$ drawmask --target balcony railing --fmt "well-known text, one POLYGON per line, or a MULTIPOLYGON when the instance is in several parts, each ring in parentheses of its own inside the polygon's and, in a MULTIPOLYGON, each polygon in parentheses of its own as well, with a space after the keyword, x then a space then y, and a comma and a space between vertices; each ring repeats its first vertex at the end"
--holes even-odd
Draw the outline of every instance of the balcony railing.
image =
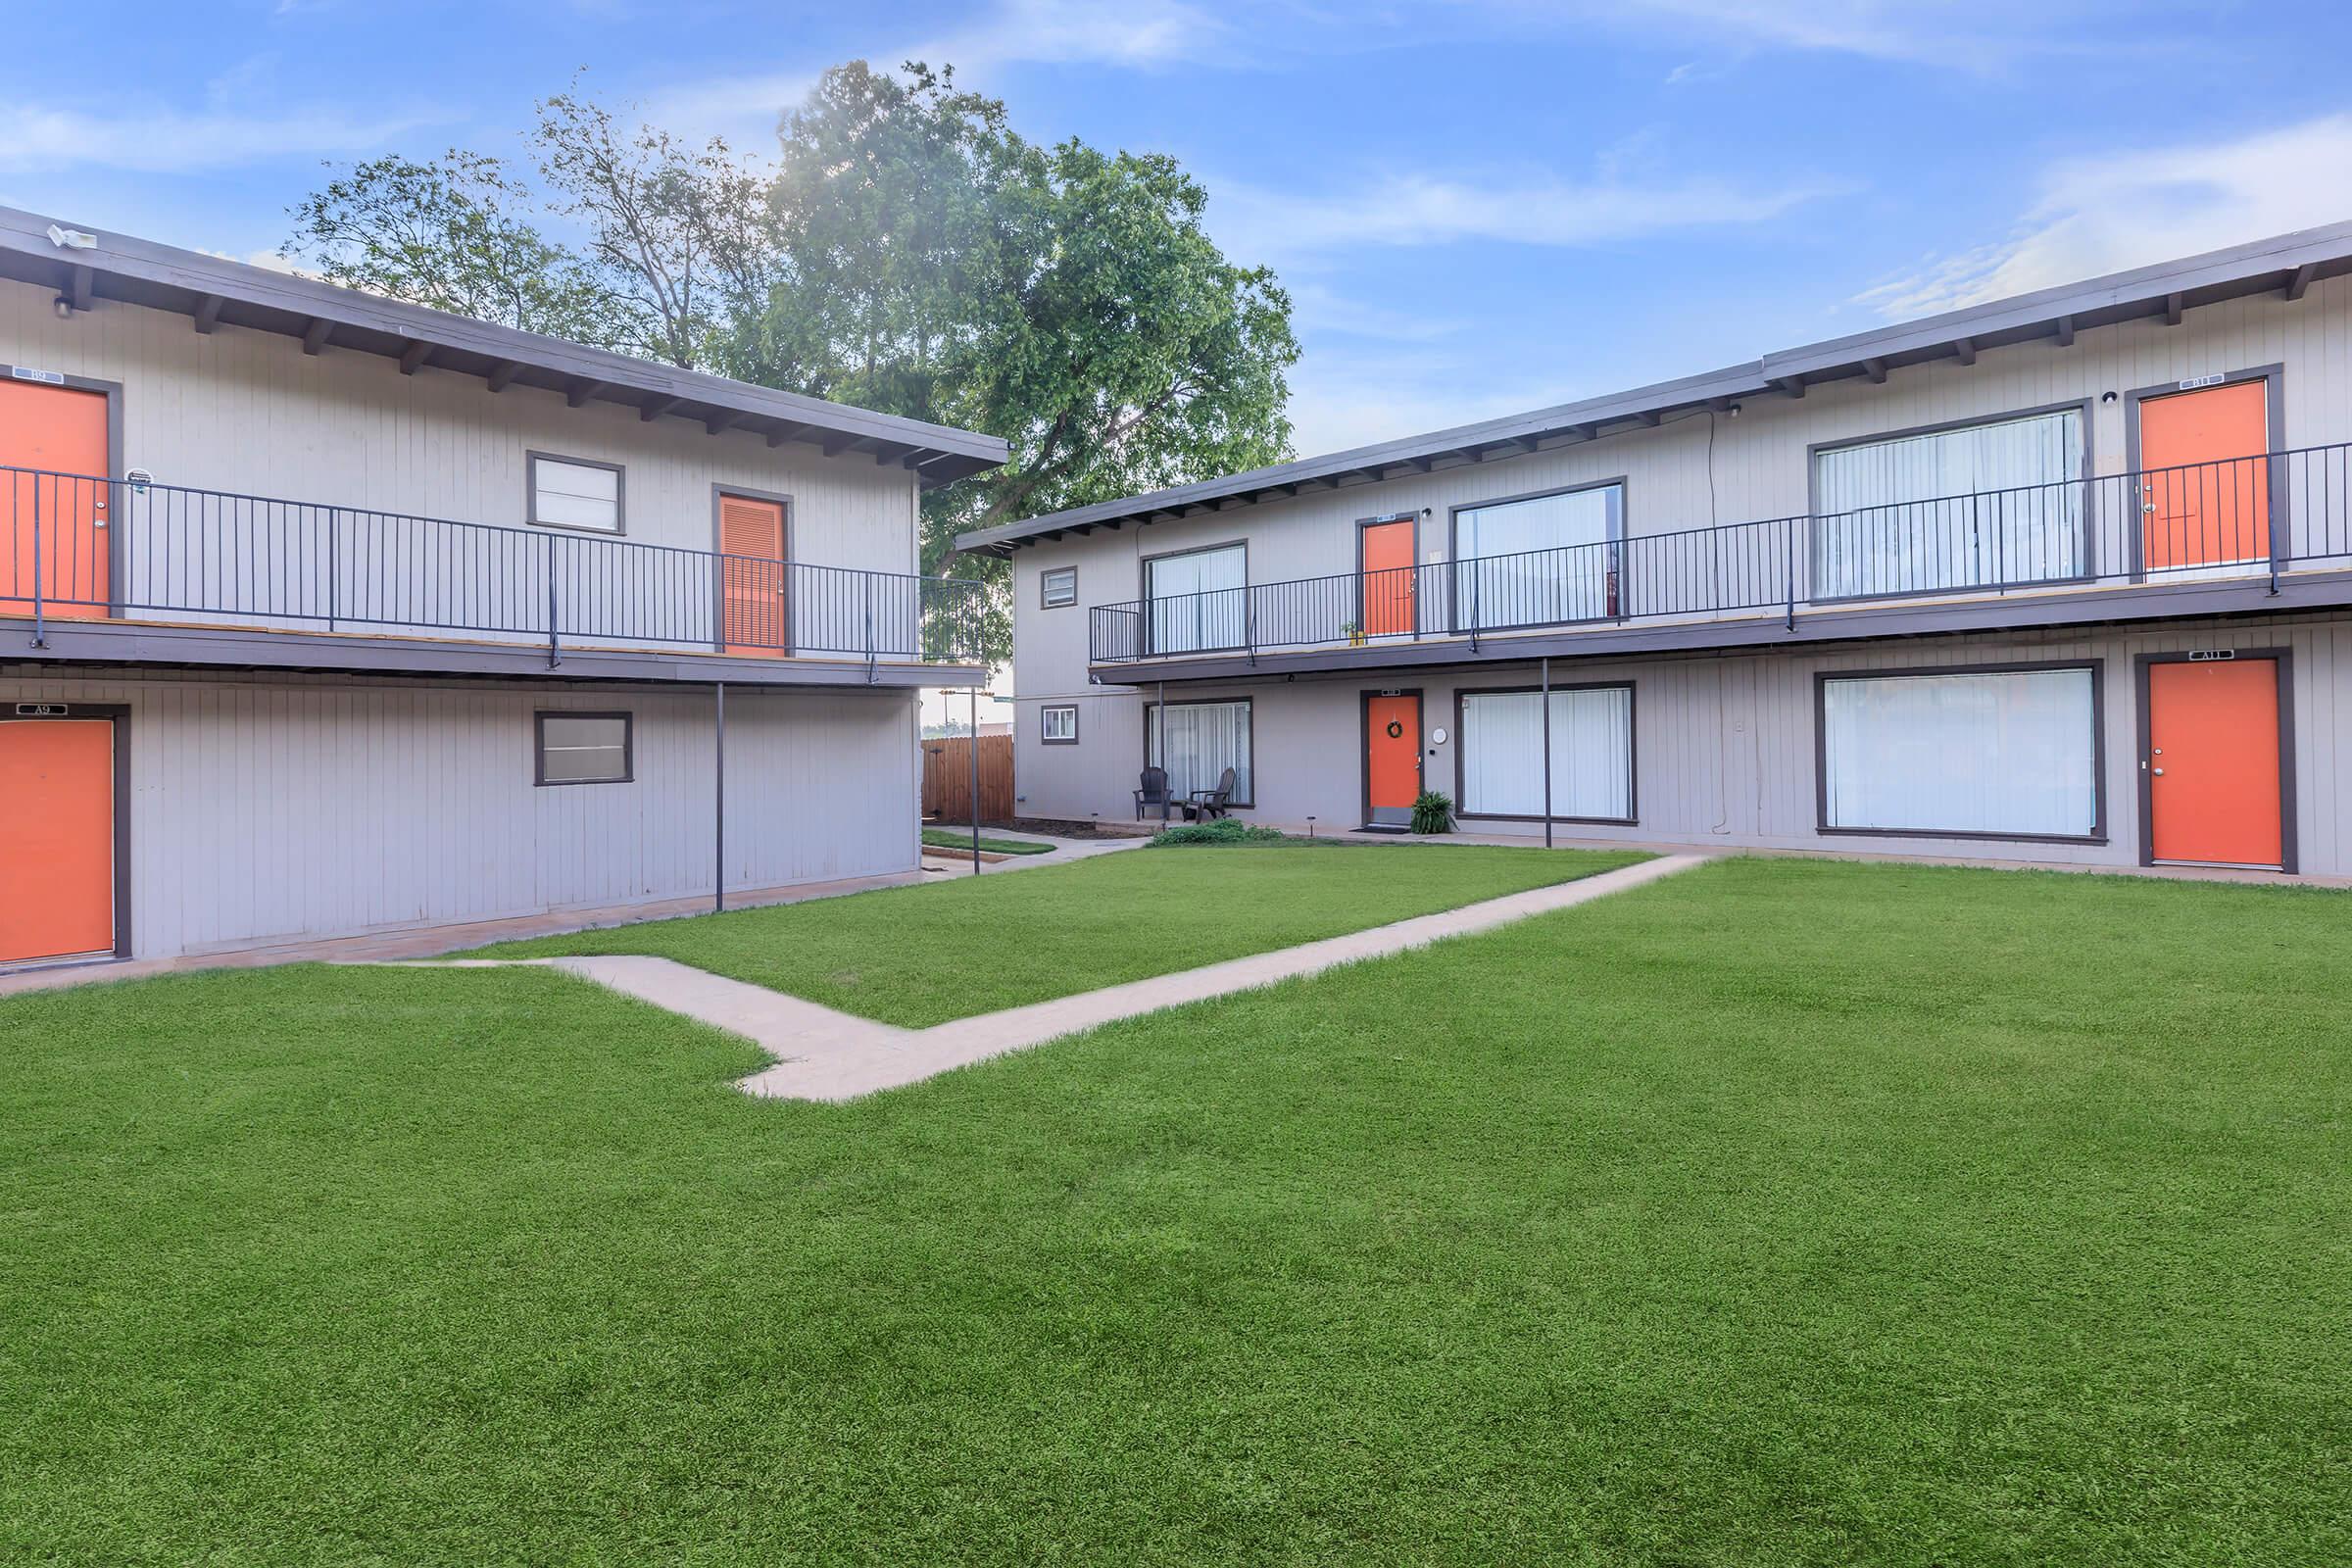
POLYGON ((452 635, 544 645, 553 663, 568 649, 653 647, 761 657, 812 656, 879 662, 979 662, 986 609, 981 583, 654 545, 586 533, 477 524, 383 511, 0 466, 0 614, 30 615, 36 646, 54 621, 118 616, 185 618, 221 626, 452 635))
POLYGON ((1463 637, 1546 627, 1779 615, 1792 629, 1800 611, 1918 597, 1973 597, 2070 586, 2238 577, 2266 580, 2274 593, 2282 572, 2352 565, 2352 443, 2238 459, 1809 514, 1654 533, 1538 551, 1258 584, 1095 607, 1089 630, 1092 662, 1118 663, 1162 658, 1463 637))

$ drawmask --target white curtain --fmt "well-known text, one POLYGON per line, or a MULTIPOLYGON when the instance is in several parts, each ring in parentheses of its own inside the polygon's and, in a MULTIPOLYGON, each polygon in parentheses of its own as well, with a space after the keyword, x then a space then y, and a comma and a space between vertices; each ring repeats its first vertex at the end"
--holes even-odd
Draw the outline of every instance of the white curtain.
POLYGON ((1824 683, 1823 739, 1828 826, 1845 828, 2067 836, 2089 835, 2097 819, 2092 671, 2076 668, 2038 671, 1832 679, 1824 683))
POLYGON ((1611 485, 1463 511, 1455 514, 1455 619, 1462 629, 1546 624, 1601 617, 1613 612, 1608 591, 1612 553, 1608 543, 1617 534, 1622 503, 1622 487, 1611 485))
POLYGON ((1168 768, 1170 793, 1179 800, 1196 790, 1214 789, 1228 765, 1236 769, 1235 803, 1254 801, 1250 767, 1250 704, 1247 701, 1225 703, 1170 704, 1166 710, 1166 763, 1161 760, 1159 710, 1157 705, 1145 706, 1147 761, 1168 768))
POLYGON ((2053 580, 2083 572, 2082 487, 2081 411, 2065 411, 1821 452, 1814 458, 1820 561, 1819 597, 1851 597, 2053 580))
MULTIPOLYGON (((1552 692, 1551 697, 1551 811, 1555 817, 1611 819, 1632 817, 1632 692, 1629 686, 1552 692)), ((1465 695, 1458 738, 1462 760, 1462 810, 1474 814, 1533 817, 1544 815, 1543 694, 1531 692, 1465 695)))
POLYGON ((1150 651, 1157 655, 1240 647, 1245 643, 1246 548, 1238 545, 1162 558, 1147 562, 1146 597, 1150 602, 1150 651))

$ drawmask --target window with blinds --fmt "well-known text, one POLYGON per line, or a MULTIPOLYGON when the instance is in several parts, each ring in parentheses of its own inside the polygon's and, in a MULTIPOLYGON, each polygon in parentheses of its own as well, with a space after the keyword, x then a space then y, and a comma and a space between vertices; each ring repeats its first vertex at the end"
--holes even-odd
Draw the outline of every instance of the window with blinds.
POLYGON ((1813 457, 1817 567, 1814 597, 1823 599, 1881 596, 2068 580, 2087 571, 2082 412, 2067 409, 1821 450, 1813 457))
POLYGON ((1600 618, 1616 612, 1616 550, 1612 543, 1623 534, 1623 486, 1614 483, 1459 510, 1453 516, 1454 613, 1457 629, 1494 629, 1600 618))
MULTIPOLYGON (((1621 685, 1550 692, 1549 813, 1556 819, 1624 822, 1634 819, 1632 687, 1621 685)), ((1542 818, 1545 812, 1545 765, 1544 694, 1539 691, 1463 693, 1457 738, 1461 766, 1461 809, 1464 815, 1542 818)))
POLYGON ((537 715, 537 758, 535 783, 542 786, 624 782, 633 779, 633 715, 629 713, 543 712, 537 715))
POLYGON ((1227 702, 1170 703, 1165 713, 1165 761, 1162 757, 1159 704, 1145 705, 1146 764, 1166 767, 1172 797, 1180 801, 1195 791, 1216 788, 1226 767, 1233 767, 1237 775, 1233 805, 1247 808, 1254 805, 1251 765, 1251 704, 1247 700, 1227 702))
POLYGON ((534 524, 617 534, 624 531, 622 470, 618 466, 534 454, 529 455, 529 521, 534 524))
POLYGON ((1152 558, 1145 562, 1144 580, 1151 653, 1163 654, 1241 648, 1246 638, 1247 546, 1235 544, 1152 558))
POLYGON ((1822 827, 1835 830, 2039 838, 2089 838, 2100 830, 2095 668, 2081 665, 2013 671, 1901 674, 1829 678, 1821 683, 1822 827))

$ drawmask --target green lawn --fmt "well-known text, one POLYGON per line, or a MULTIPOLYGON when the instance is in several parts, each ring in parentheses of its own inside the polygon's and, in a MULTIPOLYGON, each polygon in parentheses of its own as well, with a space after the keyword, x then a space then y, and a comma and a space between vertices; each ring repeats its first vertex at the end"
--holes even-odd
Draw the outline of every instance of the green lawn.
POLYGON ((914 1028, 1282 948, 1622 866, 1645 858, 1634 853, 1555 852, 1469 846, 1358 848, 1332 852, 1272 846, 1133 850, 995 878, 983 876, 808 903, 645 923, 487 947, 466 956, 617 954, 660 956, 889 1023, 914 1028))
MULTIPOLYGON (((1051 853, 1054 847, 1051 844, 989 837, 984 834, 979 842, 983 853, 1025 856, 1051 853)), ((926 827, 921 829, 921 842, 926 847, 968 853, 972 847, 969 832, 947 828, 926 827)))
MULTIPOLYGON (((1121 1024, 844 1107, 750 1102, 726 1086, 759 1060, 749 1048, 545 970, 287 970, 200 975, 0 1001, 0 1561, 94 1563, 856 1563, 2317 1564, 2352 1560, 2352 902, 2340 894, 1758 859, 1726 863, 1485 936, 1121 1024)), ((1004 945, 992 899, 1027 899, 1045 869, 978 881, 956 944, 906 960, 972 963, 1004 945)))

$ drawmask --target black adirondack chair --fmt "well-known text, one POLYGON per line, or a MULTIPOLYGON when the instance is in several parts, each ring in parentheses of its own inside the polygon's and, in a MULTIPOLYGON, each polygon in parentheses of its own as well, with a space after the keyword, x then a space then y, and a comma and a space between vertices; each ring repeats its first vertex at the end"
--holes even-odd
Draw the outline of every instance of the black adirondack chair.
POLYGON ((1142 771, 1140 781, 1141 787, 1134 791, 1135 816, 1140 820, 1151 810, 1155 809, 1164 817, 1172 804, 1168 787, 1168 775, 1164 769, 1156 766, 1147 766, 1142 771))
POLYGON ((1237 787, 1237 770, 1230 766, 1224 769, 1218 784, 1214 788, 1193 791, 1185 805, 1184 813, 1188 820, 1213 820, 1229 816, 1232 799, 1237 787))

